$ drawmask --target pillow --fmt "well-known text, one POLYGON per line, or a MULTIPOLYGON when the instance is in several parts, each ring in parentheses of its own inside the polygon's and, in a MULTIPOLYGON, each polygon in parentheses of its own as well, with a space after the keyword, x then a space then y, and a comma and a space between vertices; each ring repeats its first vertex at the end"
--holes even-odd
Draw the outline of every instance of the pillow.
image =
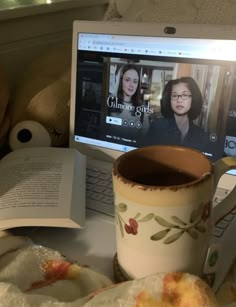
POLYGON ((119 19, 121 17, 117 9, 116 4, 116 0, 110 0, 108 7, 104 15, 104 18, 102 18, 106 21, 107 20, 112 20, 119 19))
POLYGON ((195 18, 196 12, 196 8, 194 5, 195 1, 183 0, 167 0, 163 1, 157 0, 148 0, 144 1, 140 0, 131 1, 128 8, 124 8, 123 1, 118 0, 116 5, 121 15, 123 20, 138 21, 143 21, 147 22, 151 21, 158 22, 167 22, 169 21, 173 23, 180 22, 184 22, 189 23, 195 18))
POLYGON ((236 24, 236 1, 232 0, 179 0, 112 0, 105 15, 105 20, 118 19, 122 21, 136 21, 153 22, 166 23, 164 22, 173 23, 221 24, 236 24))
MULTIPOLYGON (((133 0, 116 0, 116 6, 117 10, 121 17, 122 16, 125 14, 125 13, 129 8, 133 2, 133 0)), ((140 1, 136 0, 136 3, 140 1)))

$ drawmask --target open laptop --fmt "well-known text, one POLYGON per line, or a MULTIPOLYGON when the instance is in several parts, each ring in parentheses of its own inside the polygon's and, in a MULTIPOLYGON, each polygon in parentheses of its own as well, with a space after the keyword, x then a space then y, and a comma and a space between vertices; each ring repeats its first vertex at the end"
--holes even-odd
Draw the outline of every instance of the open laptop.
MULTIPOLYGON (((110 187, 112 162, 122 153, 147 144, 143 141, 152 122, 162 117, 160 106, 160 99, 164 88, 168 81, 184 76, 192 77, 200 89, 203 99, 202 111, 194 122, 208 135, 209 146, 203 151, 213 162, 225 155, 236 156, 236 90, 236 28, 230 26, 194 25, 175 25, 119 22, 75 21, 73 27, 70 122, 70 147, 76 148, 87 156, 87 208, 109 215, 114 216, 112 187, 110 187), (133 113, 132 119, 122 114, 118 99, 119 80, 123 67, 128 64, 137 66, 139 74, 139 97, 142 101, 142 108, 133 113)), ((224 259, 219 269, 219 260, 217 263, 220 274, 216 275, 216 266, 206 267, 206 277, 212 280, 213 287, 217 289, 235 256, 229 249, 232 245, 233 236, 227 234, 236 231, 235 223, 231 223, 236 213, 233 202, 228 210, 230 218, 222 220, 225 216, 222 212, 218 212, 219 227, 214 229, 215 240, 212 248, 209 252, 209 257, 213 255, 224 259), (219 250, 219 244, 220 240, 228 243, 223 252, 219 250), (227 249, 227 259, 225 255, 227 249)), ((218 189, 220 197, 225 197, 236 184, 236 171, 234 170, 223 176, 219 183, 218 189)), ((127 110, 126 105, 122 102, 123 108, 127 110)))

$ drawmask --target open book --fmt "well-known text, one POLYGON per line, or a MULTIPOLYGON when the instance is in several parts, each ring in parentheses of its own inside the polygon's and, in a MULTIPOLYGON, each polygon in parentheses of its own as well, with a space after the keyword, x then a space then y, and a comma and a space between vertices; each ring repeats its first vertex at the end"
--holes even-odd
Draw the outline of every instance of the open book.
POLYGON ((42 147, 38 148, 29 148, 19 149, 8 154, 0 162, 0 229, 4 229, 25 226, 47 226, 77 228, 84 226, 85 216, 85 180, 86 158, 76 150, 67 148, 42 147))

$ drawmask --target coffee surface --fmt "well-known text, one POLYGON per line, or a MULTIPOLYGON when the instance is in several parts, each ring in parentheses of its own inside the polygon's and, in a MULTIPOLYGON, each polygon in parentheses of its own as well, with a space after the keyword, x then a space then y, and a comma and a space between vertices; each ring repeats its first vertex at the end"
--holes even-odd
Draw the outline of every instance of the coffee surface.
POLYGON ((167 186, 180 185, 184 184, 189 183, 199 178, 190 174, 184 173, 180 171, 174 171, 176 170, 173 171, 164 172, 162 173, 153 171, 149 173, 145 173, 134 176, 131 180, 139 184, 149 185, 156 186, 167 186))

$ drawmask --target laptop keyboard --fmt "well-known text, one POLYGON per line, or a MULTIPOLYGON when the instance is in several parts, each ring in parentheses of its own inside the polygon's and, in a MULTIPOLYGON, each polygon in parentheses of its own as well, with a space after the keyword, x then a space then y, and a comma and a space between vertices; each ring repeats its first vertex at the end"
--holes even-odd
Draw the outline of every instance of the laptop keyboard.
MULTIPOLYGON (((236 209, 233 209, 226 215, 221 218, 215 225, 213 229, 213 235, 211 241, 211 245, 212 251, 208 254, 213 256, 215 262, 213 265, 211 262, 211 268, 212 272, 208 276, 211 280, 210 284, 213 290, 217 291, 224 280, 231 267, 233 262, 235 259, 235 254, 234 247, 235 241, 236 225, 235 221, 236 217, 236 209)), ((215 194, 213 201, 213 206, 215 206, 229 194, 232 191, 230 190, 223 189, 218 187, 215 194)))
MULTIPOLYGON (((217 239, 218 238, 222 237, 225 231, 231 223, 235 217, 236 213, 236 209, 233 210, 221 219, 218 221, 213 230, 213 237, 214 235, 217 239)), ((215 206, 223 200, 230 192, 231 191, 226 189, 220 188, 218 187, 215 194, 213 201, 213 206, 215 206)))
POLYGON ((101 168, 91 167, 87 166, 86 175, 86 207, 93 210, 107 215, 114 216, 114 201, 113 194, 112 177, 111 170, 101 168))

